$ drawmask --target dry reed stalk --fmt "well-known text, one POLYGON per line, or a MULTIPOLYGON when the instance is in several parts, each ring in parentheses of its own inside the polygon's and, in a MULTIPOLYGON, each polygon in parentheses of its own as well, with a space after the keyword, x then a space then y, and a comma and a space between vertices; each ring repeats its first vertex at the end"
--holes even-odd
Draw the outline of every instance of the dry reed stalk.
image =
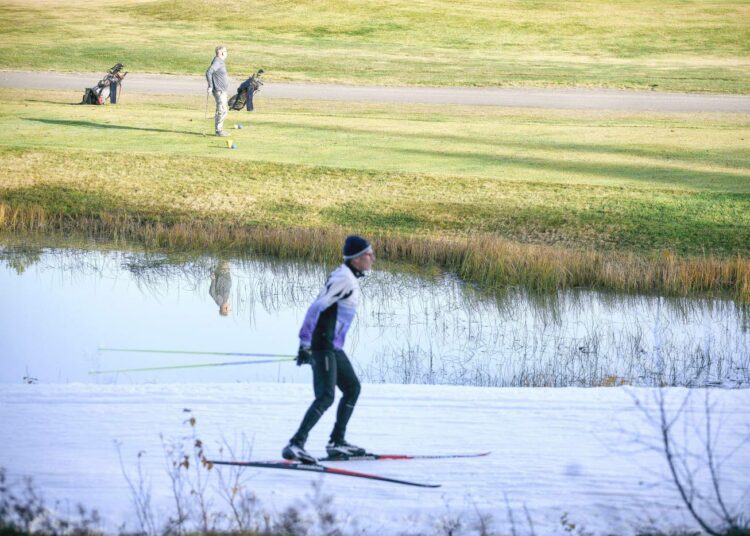
MULTIPOLYGON (((425 266, 436 266, 487 289, 498 289, 516 285, 542 291, 576 287, 594 288, 624 292, 659 292, 675 295, 727 293, 744 302, 750 302, 750 258, 739 256, 729 259, 721 259, 710 256, 681 258, 668 251, 658 255, 638 255, 631 253, 572 250, 551 246, 514 243, 497 236, 483 235, 462 238, 407 236, 384 233, 372 237, 378 254, 389 260, 425 266)), ((0 202, 0 231, 15 233, 44 233, 49 232, 78 233, 97 238, 134 241, 159 248, 223 250, 260 254, 285 259, 302 259, 317 262, 327 262, 338 258, 345 231, 341 229, 282 228, 199 220, 163 221, 155 217, 108 213, 76 217, 48 214, 40 207, 13 208, 0 202)))

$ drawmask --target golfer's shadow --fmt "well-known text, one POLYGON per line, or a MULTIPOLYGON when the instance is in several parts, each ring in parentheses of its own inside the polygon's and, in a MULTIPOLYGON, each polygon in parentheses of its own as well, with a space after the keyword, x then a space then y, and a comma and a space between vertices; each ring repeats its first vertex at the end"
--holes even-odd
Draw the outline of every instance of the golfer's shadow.
POLYGON ((27 118, 26 120, 52 125, 61 126, 78 127, 104 129, 121 130, 162 133, 173 133, 197 136, 204 136, 198 132, 171 130, 157 128, 137 127, 99 123, 89 121, 73 120, 64 120, 37 118, 27 118))
POLYGON ((37 103, 58 105, 63 106, 63 105, 74 106, 87 106, 80 102, 67 102, 55 100, 33 99, 27 98, 22 102, 29 103, 37 103))

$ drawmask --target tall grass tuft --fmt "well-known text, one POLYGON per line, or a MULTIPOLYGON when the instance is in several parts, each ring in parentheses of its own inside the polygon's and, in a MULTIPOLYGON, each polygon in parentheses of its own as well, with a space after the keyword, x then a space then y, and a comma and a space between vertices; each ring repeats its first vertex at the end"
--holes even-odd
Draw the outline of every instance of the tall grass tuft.
MULTIPOLYGON (((587 288, 632 293, 660 293, 670 295, 729 295, 742 302, 750 303, 750 258, 739 256, 725 259, 712 256, 678 257, 668 251, 655 255, 559 248, 553 246, 522 244, 487 234, 461 238, 430 238, 384 233, 372 237, 378 255, 390 261, 437 267, 457 274, 464 280, 489 290, 498 290, 511 286, 522 286, 539 292, 567 288, 587 288)), ((256 226, 200 220, 162 221, 139 215, 105 213, 95 216, 72 217, 61 215, 49 216, 43 208, 35 206, 16 208, 0 203, 0 232, 17 233, 75 233, 98 239, 136 241, 150 247, 262 254, 284 259, 302 259, 318 262, 330 262, 339 258, 345 230, 338 228, 311 229, 256 226)))

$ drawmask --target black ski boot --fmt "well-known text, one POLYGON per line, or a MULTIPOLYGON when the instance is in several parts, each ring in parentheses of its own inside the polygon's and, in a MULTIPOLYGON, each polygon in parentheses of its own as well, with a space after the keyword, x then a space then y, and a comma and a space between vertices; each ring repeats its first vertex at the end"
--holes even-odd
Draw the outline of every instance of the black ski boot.
POLYGON ((329 458, 336 459, 348 459, 352 457, 363 456, 366 454, 366 449, 347 443, 344 439, 336 441, 331 440, 326 447, 326 451, 329 458))
POLYGON ((290 441, 282 450, 282 457, 287 460, 298 461, 304 464, 318 464, 317 459, 307 452, 302 446, 290 441))

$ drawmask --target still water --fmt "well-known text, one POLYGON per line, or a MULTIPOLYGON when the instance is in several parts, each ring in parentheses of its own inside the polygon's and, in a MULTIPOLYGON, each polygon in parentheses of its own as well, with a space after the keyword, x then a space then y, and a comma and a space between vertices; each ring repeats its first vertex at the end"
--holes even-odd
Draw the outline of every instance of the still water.
MULTIPOLYGON (((59 383, 74 382, 121 383, 226 382, 310 382, 310 371, 289 361, 266 364, 217 366, 144 372, 90 373, 108 370, 229 362, 251 359, 243 356, 112 352, 101 348, 112 348, 284 354, 296 353, 298 330, 307 307, 323 284, 328 270, 322 265, 249 259, 219 259, 208 257, 184 259, 150 253, 0 247, 0 383, 59 383), (225 316, 220 309, 225 302, 230 309, 225 316)), ((362 281, 363 301, 345 347, 363 381, 494 386, 584 386, 636 384, 747 386, 750 381, 750 312, 728 300, 684 299, 614 295, 587 291, 569 291, 543 297, 516 289, 499 296, 483 295, 449 274, 419 276, 376 270, 362 281)))

